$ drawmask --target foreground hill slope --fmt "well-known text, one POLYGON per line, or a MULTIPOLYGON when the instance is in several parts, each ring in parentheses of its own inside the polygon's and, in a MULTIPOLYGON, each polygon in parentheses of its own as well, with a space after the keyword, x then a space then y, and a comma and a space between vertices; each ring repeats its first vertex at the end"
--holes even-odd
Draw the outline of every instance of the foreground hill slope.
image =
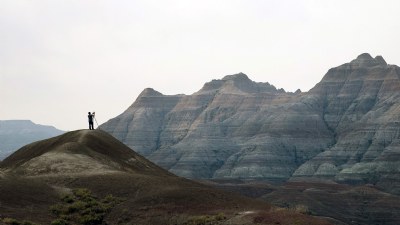
POLYGON ((87 130, 80 130, 71 132, 49 139, 30 144, 20 149, 0 163, 0 221, 8 221, 12 218, 20 220, 28 220, 42 224, 49 224, 53 221, 63 219, 72 224, 155 224, 187 224, 202 218, 218 221, 219 224, 253 224, 255 217, 265 218, 268 214, 268 221, 273 220, 282 224, 293 224, 294 219, 302 224, 330 224, 324 221, 294 212, 282 210, 275 212, 269 204, 230 193, 224 192, 174 175, 162 169, 144 158, 127 147, 107 133, 100 130, 91 131, 87 130), (116 199, 116 203, 110 206, 110 202, 116 199))
POLYGON ((124 113, 100 126, 105 130, 152 161, 175 174, 192 178, 219 178, 300 180, 311 179, 326 179, 340 182, 377 184, 396 193, 400 193, 398 185, 400 162, 399 130, 400 94, 400 67, 387 64, 381 56, 373 58, 366 52, 350 62, 331 69, 317 85, 307 93, 288 93, 267 83, 255 83, 242 73, 225 77, 221 80, 214 80, 205 84, 201 90, 191 95, 164 95, 152 89, 145 89, 137 99, 124 113))
POLYGON ((1 162, 0 165, 3 170, 26 176, 48 175, 59 175, 74 174, 87 175, 120 172, 153 173, 159 175, 166 174, 165 171, 144 158, 105 132, 99 131, 81 130, 67 133, 63 135, 30 144, 25 146, 1 162))
POLYGON ((35 141, 41 140, 56 136, 65 132, 51 126, 47 126, 36 124, 31 121, 27 120, 0 120, 0 161, 6 157, 11 154, 18 149, 27 144, 31 143, 35 141))

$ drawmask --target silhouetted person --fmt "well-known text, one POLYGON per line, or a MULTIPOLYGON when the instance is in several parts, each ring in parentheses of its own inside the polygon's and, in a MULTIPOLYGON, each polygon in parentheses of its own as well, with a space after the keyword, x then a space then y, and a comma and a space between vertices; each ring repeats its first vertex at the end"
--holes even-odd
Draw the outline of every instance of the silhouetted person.
POLYGON ((89 112, 88 111, 88 116, 89 128, 90 130, 94 130, 93 121, 94 114, 92 114, 89 112))

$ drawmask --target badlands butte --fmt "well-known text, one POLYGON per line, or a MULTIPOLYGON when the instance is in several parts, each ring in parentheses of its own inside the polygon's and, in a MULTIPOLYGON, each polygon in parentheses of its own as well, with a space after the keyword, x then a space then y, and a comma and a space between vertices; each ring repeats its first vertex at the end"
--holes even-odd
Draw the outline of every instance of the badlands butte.
POLYGON ((317 181, 356 184, 371 184, 383 190, 400 195, 399 179, 400 163, 400 68, 395 65, 388 65, 380 55, 374 58, 365 52, 352 61, 329 70, 320 82, 307 92, 297 91, 293 93, 277 90, 272 84, 255 82, 242 73, 226 76, 220 80, 213 80, 207 83, 197 92, 190 95, 164 95, 150 88, 145 89, 128 109, 120 115, 101 125, 100 129, 106 131, 125 144, 161 167, 179 176, 197 179, 230 179, 296 181, 317 181))

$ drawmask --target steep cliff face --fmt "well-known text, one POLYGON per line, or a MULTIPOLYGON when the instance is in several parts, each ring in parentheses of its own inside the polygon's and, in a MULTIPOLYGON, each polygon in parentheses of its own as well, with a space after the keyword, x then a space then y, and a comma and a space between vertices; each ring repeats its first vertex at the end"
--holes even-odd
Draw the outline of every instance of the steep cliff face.
POLYGON ((399 113, 400 67, 388 65, 382 57, 373 58, 368 54, 363 54, 351 62, 329 70, 320 83, 307 93, 288 93, 267 83, 257 83, 250 80, 246 75, 241 73, 206 83, 202 89, 191 95, 166 96, 150 89, 145 89, 132 106, 119 116, 102 125, 101 128, 109 132, 122 141, 159 165, 178 175, 194 178, 226 178, 301 179, 311 177, 332 179, 340 181, 363 182, 378 182, 383 180, 378 177, 383 174, 394 179, 398 176, 399 149, 398 151, 399 113))
POLYGON ((368 54, 363 54, 351 62, 329 70, 321 82, 306 94, 315 97, 323 105, 321 113, 328 129, 333 132, 336 144, 326 149, 311 160, 299 167, 294 174, 295 177, 321 177, 334 179, 338 181, 355 182, 382 183, 399 179, 400 165, 399 118, 400 102, 399 98, 400 82, 400 68, 394 65, 388 65, 381 56, 373 58, 368 54))
POLYGON ((164 121, 167 113, 171 111, 183 96, 178 95, 176 96, 165 96, 149 87, 142 92, 134 103, 123 113, 119 116, 112 119, 100 127, 100 129, 105 130, 121 141, 125 144, 143 155, 147 156, 149 155, 159 148, 160 138, 160 134, 163 128, 164 121))
POLYGON ((220 80, 214 80, 204 85, 202 89, 192 95, 165 96, 150 89, 144 90, 135 103, 119 116, 99 127, 109 132, 129 146, 159 165, 178 175, 193 178, 251 178, 288 179, 300 165, 311 159, 333 143, 333 134, 327 128, 321 116, 316 109, 320 108, 318 101, 307 98, 300 94, 287 93, 267 83, 257 83, 252 81, 244 74, 240 73, 235 75, 227 76, 220 80))

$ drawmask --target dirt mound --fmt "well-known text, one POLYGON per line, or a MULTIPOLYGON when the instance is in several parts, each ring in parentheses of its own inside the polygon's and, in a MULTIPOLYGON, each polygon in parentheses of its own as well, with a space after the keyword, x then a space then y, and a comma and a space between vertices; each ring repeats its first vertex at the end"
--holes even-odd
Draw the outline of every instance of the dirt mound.
POLYGON ((88 131, 90 130, 80 130, 67 133, 56 137, 33 143, 23 147, 0 163, 0 168, 4 171, 10 171, 22 175, 30 176, 43 175, 79 174, 82 175, 103 174, 119 172, 140 173, 153 173, 158 175, 169 174, 165 171, 144 158, 105 132, 100 130, 88 131))

